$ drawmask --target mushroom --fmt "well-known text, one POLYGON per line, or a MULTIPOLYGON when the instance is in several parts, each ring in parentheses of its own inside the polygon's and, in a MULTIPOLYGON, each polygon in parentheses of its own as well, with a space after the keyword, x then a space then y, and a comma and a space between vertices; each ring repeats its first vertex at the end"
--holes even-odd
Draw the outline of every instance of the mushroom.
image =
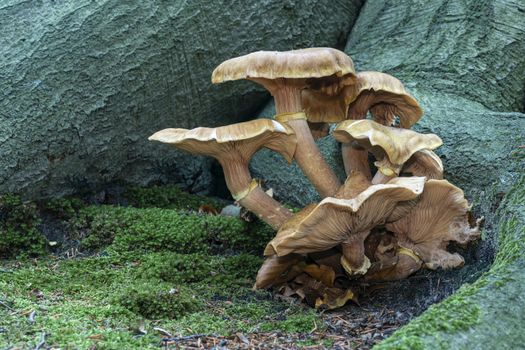
POLYGON ((456 253, 452 254, 446 251, 447 246, 451 240, 463 245, 480 237, 479 227, 481 219, 477 221, 475 226, 471 227, 468 216, 470 208, 462 190, 445 180, 430 180, 425 184, 425 188, 416 205, 407 215, 396 221, 386 224, 386 229, 394 233, 398 241, 398 245, 407 251, 411 251, 416 256, 422 260, 427 268, 434 269, 440 267, 446 269, 462 266, 464 262, 463 257, 456 253))
POLYGON ((276 255, 283 256, 293 253, 302 254, 324 251, 341 244, 343 255, 341 259, 342 265, 349 274, 364 273, 369 262, 364 253, 364 240, 372 228, 385 222, 398 202, 414 199, 422 192, 425 181, 425 177, 396 178, 387 184, 375 185, 369 187, 352 199, 326 198, 318 204, 311 204, 296 214, 283 225, 275 237, 267 246, 264 252, 266 256, 276 255))
POLYGON ((241 205, 252 212, 275 229, 277 229, 291 216, 291 212, 263 191, 259 186, 257 181, 253 180, 249 172, 248 165, 253 154, 263 147, 271 149, 281 154, 287 161, 291 162, 296 143, 294 132, 288 127, 274 120, 266 119, 259 119, 215 128, 207 128, 201 127, 193 129, 165 129, 150 136, 149 140, 158 141, 169 144, 186 151, 195 154, 212 156, 218 160, 223 169, 227 186, 235 200, 241 205))
MULTIPOLYGON (((357 84, 349 84, 340 89, 337 94, 329 94, 310 89, 303 91, 303 103, 309 120, 317 122, 339 122, 345 119, 365 119, 369 110, 376 122, 389 126, 394 122, 396 116, 399 117, 399 123, 402 128, 409 128, 421 118, 423 111, 417 102, 405 89, 403 85, 396 77, 380 72, 358 72, 357 77, 357 84)), ((344 143, 341 148, 346 171, 348 175, 352 169, 357 169, 369 176, 370 172, 367 154, 363 149, 354 145, 344 143)))
POLYGON ((443 179, 443 164, 439 156, 432 151, 427 149, 425 149, 417 152, 407 161, 403 167, 402 172, 405 173, 409 173, 415 176, 424 176, 428 179, 443 179))
POLYGON ((267 257, 258 271, 255 284, 253 289, 263 289, 284 283, 294 278, 303 271, 298 268, 294 268, 298 263, 304 260, 304 257, 299 254, 290 254, 281 257, 274 255, 267 257))
POLYGON ((313 86, 317 88, 328 87, 331 91, 333 86, 353 83, 355 79, 355 72, 352 60, 345 54, 338 50, 330 48, 311 48, 284 52, 270 51, 261 51, 228 60, 222 63, 212 72, 212 83, 221 83, 227 81, 242 79, 248 79, 258 83, 265 87, 274 97, 277 115, 275 119, 290 126, 294 130, 297 137, 297 146, 294 157, 299 166, 322 197, 333 195, 340 186, 339 180, 323 158, 311 134, 301 100, 301 90, 309 86, 313 86))
POLYGON ((432 134, 421 134, 411 130, 397 128, 385 126, 370 120, 347 120, 338 124, 333 134, 337 141, 349 144, 356 144, 372 152, 378 160, 374 163, 378 167, 378 171, 372 180, 372 184, 386 183, 391 179, 398 176, 404 163, 405 163, 417 152, 426 149, 434 149, 438 147, 442 144, 442 140, 436 135, 432 134))
POLYGON ((350 102, 348 110, 348 118, 353 119, 364 119, 369 109, 375 121, 388 126, 392 125, 396 116, 399 117, 399 123, 402 128, 409 128, 419 120, 423 114, 423 111, 416 100, 406 91, 402 83, 396 78, 386 73, 370 71, 357 73, 357 94, 354 93, 355 99, 350 102))

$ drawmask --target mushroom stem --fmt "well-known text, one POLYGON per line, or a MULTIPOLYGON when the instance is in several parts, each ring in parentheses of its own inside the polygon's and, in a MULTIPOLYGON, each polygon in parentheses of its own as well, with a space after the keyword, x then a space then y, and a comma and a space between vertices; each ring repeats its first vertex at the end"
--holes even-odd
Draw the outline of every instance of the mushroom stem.
POLYGON ((257 215, 262 220, 276 230, 278 230, 288 219, 292 217, 292 212, 283 206, 263 191, 258 185, 250 191, 245 197, 238 200, 239 204, 257 215))
POLYGON ((332 196, 338 189, 342 185, 333 171, 326 162, 320 152, 314 140, 306 119, 306 115, 299 118, 293 114, 300 113, 304 113, 301 100, 301 87, 304 86, 304 79, 276 79, 275 81, 260 78, 252 80, 264 86, 274 97, 277 116, 277 120, 290 126, 296 134, 297 142, 294 158, 301 169, 322 198, 332 196), (293 118, 287 118, 289 115, 294 115, 293 118))
POLYGON ((365 255, 365 251, 364 242, 370 231, 365 231, 358 234, 354 234, 346 241, 341 244, 342 250, 342 264, 346 271, 350 274, 364 274, 370 266, 370 262, 365 255))
POLYGON ((281 85, 277 85, 269 90, 273 97, 275 101, 276 113, 278 114, 289 113, 302 112, 303 110, 301 99, 301 89, 298 87, 291 84, 285 84, 281 85))
POLYGON ((306 120, 292 120, 287 123, 296 133, 297 141, 297 146, 294 157, 299 166, 322 198, 333 196, 337 191, 341 185, 339 180, 333 171, 326 162, 320 152, 312 136, 306 120))
POLYGON ((368 161, 368 151, 358 146, 355 146, 349 143, 342 143, 342 155, 346 174, 350 175, 353 170, 359 171, 370 181, 372 177, 370 167, 368 161))
POLYGON ((252 185, 253 180, 249 172, 248 166, 242 162, 232 160, 232 159, 219 160, 223 168, 224 173, 227 186, 235 200, 242 206, 255 214, 262 220, 268 224, 277 231, 292 215, 292 212, 283 206, 267 194, 256 184, 252 185))
POLYGON ((393 164, 387 159, 386 155, 383 160, 374 162, 378 169, 372 180, 372 184, 386 184, 392 179, 398 176, 402 166, 393 164))
POLYGON ((392 179, 398 176, 395 174, 392 176, 385 175, 384 173, 379 170, 378 170, 374 176, 372 180, 372 184, 374 185, 379 184, 385 184, 389 182, 392 179))

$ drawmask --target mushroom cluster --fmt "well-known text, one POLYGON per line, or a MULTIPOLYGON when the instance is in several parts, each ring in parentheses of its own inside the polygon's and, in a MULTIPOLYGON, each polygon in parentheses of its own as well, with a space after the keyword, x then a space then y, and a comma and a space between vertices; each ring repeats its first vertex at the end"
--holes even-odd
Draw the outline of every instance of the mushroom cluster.
POLYGON ((462 190, 443 179, 443 163, 433 151, 443 143, 435 134, 422 134, 409 129, 424 115, 418 103, 407 91, 399 80, 387 74, 378 72, 356 72, 351 58, 341 51, 330 48, 311 48, 284 52, 261 51, 228 60, 219 65, 212 74, 212 83, 246 79, 262 84, 274 98, 277 115, 272 119, 258 119, 217 128, 167 129, 155 133, 148 139, 169 144, 191 153, 214 157, 222 165, 227 186, 235 200, 278 232, 264 249, 265 260, 257 275, 255 288, 272 288, 286 296, 297 296, 315 307, 336 308, 356 298, 355 287, 361 283, 402 279, 421 269, 448 269, 463 266, 464 260, 460 254, 446 251, 450 241, 464 246, 480 237, 480 219, 473 223, 469 205, 462 190), (249 167, 250 158, 263 147, 276 151, 291 163, 294 159, 322 198, 319 203, 312 203, 294 214, 261 188, 261 184, 250 176, 249 167), (331 135, 342 144, 342 154, 347 177, 343 184, 323 158, 314 140, 329 135, 330 123, 337 123, 331 135), (372 174, 368 155, 374 156, 376 171, 372 174))

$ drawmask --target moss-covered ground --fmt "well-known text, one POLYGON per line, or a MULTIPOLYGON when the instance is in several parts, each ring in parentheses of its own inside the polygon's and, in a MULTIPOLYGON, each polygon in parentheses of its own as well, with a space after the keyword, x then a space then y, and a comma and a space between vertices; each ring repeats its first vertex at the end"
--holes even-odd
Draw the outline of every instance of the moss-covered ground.
MULTIPOLYGON (((350 306, 327 322, 326 316, 298 304, 275 299, 266 291, 252 291, 255 274, 262 260, 260 253, 274 232, 260 221, 248 222, 238 218, 201 214, 198 209, 203 205, 219 208, 224 204, 207 198, 188 195, 173 187, 144 189, 138 188, 127 190, 119 201, 122 205, 91 205, 79 199, 57 199, 40 203, 24 202, 15 196, 0 196, 0 349, 36 348, 43 338, 47 347, 69 349, 110 349, 159 348, 164 338, 198 334, 223 336, 249 333, 283 331, 296 348, 314 345, 309 337, 292 335, 325 330, 336 338, 313 341, 328 348, 332 342, 370 346, 387 335, 376 331, 374 338, 362 342, 374 327, 381 330, 386 320, 388 329, 398 328, 409 308, 394 297, 399 286, 408 290, 424 289, 427 278, 432 287, 413 296, 416 304, 442 288, 439 275, 417 276, 388 287, 386 299, 371 298, 358 308, 350 306), (396 316, 383 316, 389 302, 395 302, 388 313, 396 316), (341 322, 350 328, 338 328, 341 322)), ((473 283, 465 285, 444 302, 435 305, 376 347, 383 349, 452 348, 466 349, 489 344, 493 349, 502 344, 491 344, 494 329, 507 334, 507 343, 513 346, 524 342, 520 328, 525 320, 518 304, 525 300, 523 264, 525 176, 508 193, 495 216, 498 220, 498 252, 492 268, 473 283)), ((426 308, 425 304, 414 309, 416 315, 426 308)), ((451 275, 441 274, 446 280, 451 275)))
POLYGON ((0 255, 3 259, 0 268, 0 349, 33 348, 44 338, 47 347, 70 349, 109 349, 158 348, 167 331, 174 336, 194 334, 227 334, 280 330, 288 332, 307 332, 320 325, 316 312, 297 305, 275 300, 268 292, 251 290, 257 270, 262 260, 260 253, 265 243, 274 234, 269 227, 259 221, 247 222, 238 218, 198 214, 200 205, 219 206, 209 199, 184 194, 175 187, 146 189, 131 189, 124 195, 129 206, 89 205, 79 199, 62 199, 39 203, 25 203, 15 196, 2 196, 0 200, 0 255))

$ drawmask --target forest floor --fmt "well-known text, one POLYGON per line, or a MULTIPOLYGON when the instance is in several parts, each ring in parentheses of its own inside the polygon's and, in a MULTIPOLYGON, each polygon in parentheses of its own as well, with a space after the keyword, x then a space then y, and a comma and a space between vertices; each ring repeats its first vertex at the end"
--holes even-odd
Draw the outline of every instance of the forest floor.
POLYGON ((452 293, 466 280, 474 280, 490 262, 490 256, 478 257, 479 249, 465 251, 467 264, 462 271, 422 271, 403 281, 361 286, 358 305, 352 302, 337 310, 319 311, 292 298, 286 298, 268 291, 252 291, 252 286, 262 259, 262 249, 275 232, 259 221, 248 222, 239 218, 210 215, 198 212, 203 205, 219 209, 225 203, 212 199, 189 195, 172 186, 147 189, 135 188, 120 192, 105 191, 96 196, 80 199, 61 199, 40 203, 23 202, 12 196, 0 197, 1 236, 0 241, 0 314, 0 349, 149 349, 206 348, 225 349, 244 348, 277 349, 370 348, 429 307, 452 293))

